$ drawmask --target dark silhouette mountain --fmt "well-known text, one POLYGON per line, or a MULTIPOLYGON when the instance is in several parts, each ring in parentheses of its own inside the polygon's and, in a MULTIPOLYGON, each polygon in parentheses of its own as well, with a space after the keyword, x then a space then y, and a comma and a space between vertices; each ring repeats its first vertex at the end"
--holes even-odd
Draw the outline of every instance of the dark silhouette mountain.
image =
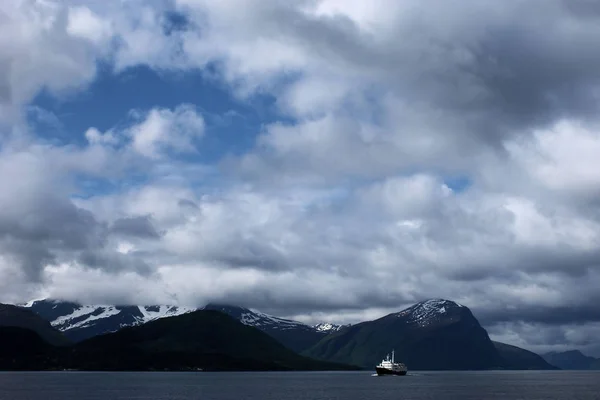
POLYGON ((49 370, 56 369, 56 365, 60 365, 60 354, 66 351, 67 347, 55 347, 46 342, 39 334, 32 330, 24 328, 9 326, 0 326, 0 370, 49 370))
POLYGON ((51 323, 53 327, 64 333, 66 337, 76 342, 84 340, 101 334, 114 332, 124 327, 139 325, 153 320, 194 311, 195 309, 161 305, 147 306, 86 305, 71 302, 49 299, 30 301, 22 307, 32 311, 51 323))
POLYGON ((550 352, 542 355, 543 358, 549 363, 562 369, 569 370, 581 370, 600 369, 600 360, 593 357, 587 356, 582 353, 578 350, 570 350, 572 351, 558 352, 550 352))
POLYGON ((98 336, 69 347, 55 347, 46 343, 33 331, 20 328, 6 328, 0 332, 0 338, 4 339, 5 350, 0 352, 0 368, 21 369, 133 370, 334 370, 357 369, 351 366, 315 360, 296 354, 260 330, 243 324, 224 313, 206 310, 152 321, 142 325, 124 328, 117 332, 98 336), (15 350, 9 350, 12 345, 15 350))
POLYGON ((0 327, 15 327, 28 329, 36 333, 45 341, 50 344, 58 346, 70 344, 70 341, 61 333, 52 327, 50 323, 31 311, 23 308, 12 305, 0 304, 0 327))
POLYGON ((320 324, 313 326, 307 325, 300 322, 273 316, 241 307, 229 305, 215 304, 209 304, 203 309, 208 310, 216 310, 227 314, 246 325, 255 327, 271 336, 290 349, 296 352, 302 352, 315 344, 330 333, 335 332, 343 328, 343 326, 331 324, 320 324))
POLYGON ((501 368, 503 363, 499 353, 489 338, 487 333, 479 324, 468 308, 446 300, 429 300, 417 304, 401 312, 390 314, 379 319, 354 325, 338 333, 330 335, 308 350, 304 354, 314 358, 358 365, 371 369, 393 348, 396 352, 396 359, 406 364, 411 370, 475 370, 501 368))
POLYGON ((503 367, 509 369, 540 370, 545 370, 558 369, 558 368, 550 364, 539 355, 530 351, 514 346, 498 342, 493 342, 503 362, 503 367))
POLYGON ((138 326, 123 329, 115 333, 96 337, 80 343, 76 348, 79 354, 89 355, 94 362, 87 365, 96 369, 111 369, 124 366, 128 369, 149 368, 153 369, 172 368, 180 369, 193 368, 201 368, 205 370, 240 369, 298 370, 350 369, 347 366, 313 360, 299 355, 288 349, 271 337, 258 329, 244 324, 221 312, 210 310, 201 310, 175 317, 161 319, 138 326), (101 357, 105 354, 111 354, 111 357, 101 357))
POLYGON ((396 359, 404 363, 412 370, 471 370, 494 369, 551 369, 552 367, 531 352, 504 344, 494 344, 468 308, 448 300, 436 299, 422 302, 400 312, 387 315, 376 320, 360 323, 328 336, 302 354, 315 358, 357 365, 371 369, 393 349, 396 351, 396 359))

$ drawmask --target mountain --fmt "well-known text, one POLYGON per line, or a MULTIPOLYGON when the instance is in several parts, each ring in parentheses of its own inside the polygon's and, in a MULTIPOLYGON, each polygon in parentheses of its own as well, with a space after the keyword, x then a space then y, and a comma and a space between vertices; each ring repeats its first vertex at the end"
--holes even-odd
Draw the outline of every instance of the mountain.
POLYGON ((172 306, 126 306, 104 305, 82 305, 76 303, 47 299, 30 302, 21 306, 32 311, 44 319, 70 339, 77 342, 102 334, 116 331, 124 327, 133 326, 166 317, 179 315, 196 310, 195 309, 172 306))
MULTIPOLYGON (((125 327, 134 326, 165 317, 175 316, 191 312, 198 309, 164 305, 146 306, 86 305, 76 303, 50 299, 31 301, 20 306, 35 312, 70 339, 77 342, 99 335, 116 331, 125 327)), ((246 325, 256 327, 275 338, 295 352, 300 352, 313 345, 329 333, 336 332, 345 326, 328 323, 324 323, 311 326, 299 322, 273 316, 241 307, 215 304, 209 304, 201 309, 221 311, 233 317, 246 325)))
MULTIPOLYGON (((487 334, 467 308, 450 301, 437 299, 423 302, 398 313, 392 314, 375 321, 366 322, 354 326, 323 323, 311 326, 297 321, 273 316, 243 307, 220 304, 209 304, 201 309, 223 312, 245 325, 257 328, 278 341, 292 351, 327 360, 357 363, 361 362, 364 367, 371 368, 392 348, 381 348, 385 344, 399 340, 411 347, 413 342, 428 349, 429 343, 444 347, 446 342, 455 347, 461 343, 460 334, 462 328, 478 339, 465 348, 466 353, 473 355, 471 361, 462 360, 463 366, 457 369, 509 368, 514 369, 552 369, 551 365, 532 352, 502 343, 489 341, 487 334), (369 342, 365 343, 363 335, 371 335, 370 330, 379 330, 369 339, 382 342, 381 346, 369 342), (348 356, 349 346, 357 346, 352 356, 348 356), (478 345, 484 350, 480 355, 475 354, 478 345), (350 340, 349 344, 340 346, 342 340, 350 340), (358 336, 351 340, 356 331, 358 336), (343 347, 336 351, 335 346, 343 347)), ((87 306, 54 300, 37 300, 23 306, 36 312, 75 341, 81 341, 95 336, 171 316, 183 315, 195 309, 167 306, 87 306)), ((455 369, 452 357, 441 350, 438 356, 432 353, 430 357, 439 359, 435 365, 427 362, 426 369, 455 369)), ((418 355, 416 365, 427 359, 418 355)), ((418 353, 418 346, 410 351, 418 353)))
POLYGON ((64 346, 56 347, 51 345, 33 330, 24 328, 9 326, 0 326, 0 371, 54 370, 59 363, 58 355, 63 353, 69 348, 64 346))
POLYGON ((542 355, 543 358, 549 363, 565 370, 581 370, 600 369, 600 360, 593 357, 587 356, 582 353, 578 350, 570 350, 572 351, 558 352, 550 352, 542 355))
POLYGON ((209 304, 203 308, 206 310, 216 310, 227 314, 246 325, 255 327, 266 333, 274 338, 290 349, 296 352, 301 352, 314 345, 330 333, 336 332, 345 327, 328 323, 319 324, 312 326, 296 321, 276 317, 256 311, 241 307, 229 305, 217 304, 209 304))
POLYGON ((57 346, 69 345, 71 341, 58 331, 52 327, 50 323, 38 315, 31 311, 23 308, 12 305, 0 304, 0 327, 11 327, 22 328, 30 330, 41 337, 45 341, 50 344, 57 346))
POLYGON ((514 346, 498 342, 493 342, 502 360, 504 361, 503 366, 508 369, 540 370, 545 370, 558 369, 558 368, 550 364, 539 355, 530 351, 514 346))
POLYGON ((508 345, 494 344, 468 308, 448 300, 432 299, 414 305, 400 312, 391 314, 373 321, 363 322, 327 336, 302 354, 314 358, 357 365, 367 368, 372 368, 394 348, 396 352, 396 359, 405 363, 411 370, 474 370, 508 368, 514 369, 551 368, 550 366, 536 358, 535 354, 508 345))
POLYGON ((349 370, 357 367, 313 360, 299 355, 286 348, 270 336, 253 327, 247 326, 227 315, 217 311, 201 310, 168 318, 163 318, 140 325, 124 328, 117 332, 97 336, 69 347, 55 347, 45 343, 40 336, 31 330, 9 331, 0 328, 0 338, 12 345, 0 350, 0 369, 67 369, 88 370, 279 370, 349 370))

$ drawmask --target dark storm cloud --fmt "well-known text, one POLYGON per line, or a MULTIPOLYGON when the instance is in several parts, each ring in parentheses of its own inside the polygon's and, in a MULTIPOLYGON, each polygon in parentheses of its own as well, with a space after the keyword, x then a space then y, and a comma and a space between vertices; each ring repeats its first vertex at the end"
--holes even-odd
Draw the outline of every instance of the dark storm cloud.
POLYGON ((161 235, 156 230, 152 222, 151 216, 139 216, 135 217, 118 218, 111 226, 111 232, 127 236, 149 239, 158 239, 161 235))
POLYGON ((96 241, 98 231, 103 229, 90 211, 78 208, 69 202, 50 195, 35 205, 41 208, 31 209, 24 215, 14 215, 8 210, 4 211, 0 217, 0 235, 13 237, 23 241, 56 242, 68 249, 80 249, 96 241))
POLYGON ((198 209, 198 205, 194 201, 187 199, 182 199, 178 201, 178 205, 183 208, 198 209))
POLYGON ((88 249, 80 254, 79 261, 84 265, 90 268, 97 268, 109 273, 118 273, 126 271, 131 272, 135 272, 139 274, 146 275, 151 274, 153 270, 143 258, 137 257, 135 253, 122 254, 114 251, 103 249, 88 249))
MULTIPOLYGON (((359 113, 351 112, 336 103, 329 112, 349 117, 343 124, 340 116, 333 123, 315 126, 314 119, 302 120, 284 136, 276 126, 269 126, 254 153, 233 161, 225 159, 224 168, 249 178, 275 184, 294 178, 305 182, 309 174, 315 182, 330 184, 348 178, 380 178, 406 170, 457 171, 474 174, 486 152, 505 157, 505 140, 518 137, 528 137, 532 129, 547 128, 563 118, 595 119, 600 102, 600 53, 592 50, 600 46, 600 18, 568 11, 567 2, 536 0, 510 2, 472 1, 428 7, 421 2, 406 1, 400 11, 389 6, 392 23, 384 29, 365 32, 351 19, 340 15, 333 17, 314 16, 298 10, 289 4, 259 5, 249 17, 248 29, 256 30, 257 36, 276 36, 295 45, 316 61, 308 65, 314 75, 326 82, 328 77, 347 83, 347 89, 357 90, 369 104, 368 109, 359 109, 366 115, 377 115, 375 127, 386 131, 385 135, 374 134, 367 142, 363 130, 368 125, 359 113), (432 145, 412 150, 408 146, 418 135, 429 135, 432 145), (255 26, 253 18, 270 23, 255 26), (399 102, 386 105, 385 101, 391 98, 399 102), (293 134, 300 138, 285 142, 293 134), (319 143, 313 140, 317 135, 323 138, 319 143), (370 89, 355 89, 363 85, 370 89)), ((302 88, 302 78, 296 86, 302 88)))
POLYGON ((289 270, 291 267, 286 257, 267 243, 263 243, 256 239, 247 239, 237 235, 230 238, 219 251, 211 252, 205 255, 206 258, 233 268, 239 268, 250 267, 263 270, 274 271, 289 270))
POLYGON ((472 307, 475 313, 481 323, 488 326, 503 322, 514 322, 518 321, 532 323, 539 323, 547 325, 561 325, 594 322, 600 322, 600 310, 598 303, 600 296, 596 298, 589 298, 584 304, 570 305, 555 305, 551 307, 546 306, 521 304, 519 307, 509 308, 499 303, 497 309, 483 309, 479 311, 477 306, 472 307))
POLYGON ((492 278, 501 281, 518 281, 522 278, 521 273, 537 274, 550 273, 556 273, 562 276, 579 278, 585 276, 592 270, 598 270, 600 263, 600 250, 596 249, 587 250, 575 249, 565 245, 558 244, 554 247, 542 246, 523 247, 515 246, 505 254, 499 254, 490 249, 489 257, 484 257, 480 260, 458 260, 455 264, 442 271, 440 275, 451 279, 465 282, 482 280, 492 278), (511 268, 517 264, 519 268, 511 268))
POLYGON ((594 0, 562 0, 562 4, 564 8, 578 18, 585 19, 587 18, 594 19, 600 18, 600 4, 594 0))
POLYGON ((597 339, 600 332, 600 324, 595 324, 577 323, 566 325, 548 325, 536 323, 508 322, 506 323, 500 323, 488 327, 488 331, 492 336, 501 341, 508 342, 518 337, 519 344, 539 354, 543 354, 552 351, 566 351, 578 349, 588 356, 600 357, 600 344, 597 339))
POLYGON ((551 29, 552 20, 547 20, 548 26, 544 27, 533 23, 514 26, 493 27, 475 51, 476 63, 471 73, 481 79, 482 84, 491 95, 490 101, 477 102, 487 104, 489 109, 503 111, 495 118, 504 118, 524 127, 540 125, 552 122, 561 117, 585 117, 593 115, 598 107, 598 99, 595 92, 600 82, 600 53, 590 50, 600 43, 599 31, 593 26, 582 25, 574 30, 561 25, 569 21, 560 22, 551 29))
POLYGON ((433 8, 418 7, 414 21, 403 20, 397 26, 398 42, 375 46, 357 33, 349 22, 339 19, 311 21, 287 25, 295 27, 297 35, 326 48, 354 67, 365 67, 384 80, 397 83, 403 98, 422 100, 459 114, 469 112, 479 116, 473 120, 478 136, 487 136, 499 127, 504 127, 501 134, 506 136, 508 128, 525 128, 550 123, 561 117, 591 117, 597 112, 599 99, 597 93, 600 82, 600 53, 594 50, 600 43, 600 14, 586 12, 599 9, 591 3, 582 1, 560 3, 560 1, 504 2, 493 7, 486 7, 486 2, 465 2, 460 5, 448 4, 433 8), (565 12, 565 6, 578 12, 571 15, 565 12))
POLYGON ((6 209, 0 211, 0 247, 21 266, 29 279, 38 280, 45 265, 56 262, 60 253, 65 252, 75 252, 103 246, 106 238, 106 227, 97 221, 91 212, 78 208, 68 201, 63 200, 53 195, 49 195, 31 207, 22 210, 6 209))

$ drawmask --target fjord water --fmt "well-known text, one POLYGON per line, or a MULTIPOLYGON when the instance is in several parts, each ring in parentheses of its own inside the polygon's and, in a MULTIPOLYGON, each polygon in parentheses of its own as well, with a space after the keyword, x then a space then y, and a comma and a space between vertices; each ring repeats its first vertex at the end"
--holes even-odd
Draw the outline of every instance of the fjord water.
POLYGON ((412 372, 404 377, 375 377, 368 371, 358 372, 292 372, 228 373, 120 373, 50 372, 0 373, 0 400, 119 400, 123 399, 152 400, 179 400, 196 399, 219 400, 297 400, 428 399, 486 399, 491 400, 502 399, 571 400, 598 399, 600 395, 600 371, 539 371, 457 372, 412 372))

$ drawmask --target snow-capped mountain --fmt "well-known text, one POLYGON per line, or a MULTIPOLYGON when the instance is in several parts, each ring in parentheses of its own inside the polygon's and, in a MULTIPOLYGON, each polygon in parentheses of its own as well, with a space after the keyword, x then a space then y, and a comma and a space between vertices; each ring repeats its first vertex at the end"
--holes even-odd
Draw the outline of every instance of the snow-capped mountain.
POLYGON ((297 352, 302 352, 315 344, 326 335, 337 331, 344 326, 327 323, 323 323, 312 326, 296 321, 272 316, 261 312, 241 307, 221 304, 208 304, 204 309, 221 311, 237 319, 246 325, 255 327, 275 338, 287 347, 297 352))
MULTIPOLYGON (((51 323, 53 327, 64 333, 68 338, 74 341, 81 341, 99 335, 116 331, 122 328, 141 324, 161 318, 175 316, 194 311, 199 309, 164 305, 146 306, 86 305, 63 301, 48 299, 30 301, 20 306, 29 309, 51 323)), ((288 347, 296 351, 301 351, 309 347, 328 334, 339 330, 343 326, 326 323, 312 326, 300 322, 273 316, 254 310, 236 306, 209 304, 201 309, 216 310, 226 313, 246 325, 255 327, 275 338, 288 347)))
POLYGON ((447 322, 452 322, 458 318, 460 318, 460 310, 467 308, 453 301, 441 299, 431 299, 416 304, 400 312, 395 314, 399 318, 403 319, 410 324, 415 324, 424 327, 443 320, 447 322))
POLYGON ((62 332, 71 340, 79 341, 102 334, 116 331, 124 327, 137 325, 161 318, 179 315, 196 310, 195 309, 161 305, 149 306, 126 306, 104 305, 83 305, 75 303, 48 299, 31 301, 20 306, 31 310, 50 322, 52 326, 62 332))
POLYGON ((262 330, 287 330, 302 329, 313 330, 313 328, 300 322, 273 316, 255 310, 251 310, 243 307, 218 304, 208 304, 202 309, 221 311, 233 317, 243 323, 243 324, 256 327, 262 330))
POLYGON ((384 316, 375 320, 359 323, 332 335, 327 335, 303 354, 313 358, 364 366, 371 369, 393 348, 396 359, 406 364, 410 370, 466 370, 499 369, 528 369, 545 370, 554 368, 537 355, 528 351, 517 347, 491 341, 488 334, 468 308, 453 301, 440 299, 431 299, 416 304, 401 311, 384 316))

